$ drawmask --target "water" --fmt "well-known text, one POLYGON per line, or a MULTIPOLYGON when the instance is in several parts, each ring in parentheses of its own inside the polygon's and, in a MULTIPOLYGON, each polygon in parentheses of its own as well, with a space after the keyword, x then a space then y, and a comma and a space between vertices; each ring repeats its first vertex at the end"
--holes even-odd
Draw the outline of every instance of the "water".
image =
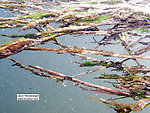
MULTIPOLYGON (((0 99, 0 113, 114 113, 114 111, 106 105, 98 102, 96 100, 88 98, 92 96, 104 98, 113 97, 113 96, 105 94, 101 94, 97 93, 84 91, 77 87, 73 86, 71 82, 65 81, 65 83, 62 82, 56 83, 56 80, 37 76, 33 74, 28 71, 15 66, 12 67, 13 62, 6 58, 0 60, 0 99), (39 101, 17 101, 16 96, 20 93, 34 93, 39 94, 40 98, 39 101)), ((72 61, 81 61, 81 59, 77 57, 67 54, 57 55, 55 52, 23 51, 10 57, 27 66, 29 64, 41 66, 42 67, 48 69, 68 75, 73 75, 84 72, 92 68, 79 68, 77 64, 72 63, 72 61)), ((84 43, 87 42, 93 41, 92 36, 94 35, 82 36, 65 35, 58 38, 58 40, 62 43, 71 45, 75 45, 79 47, 87 47, 91 48, 96 44, 84 43)), ((102 73, 109 73, 109 70, 100 70, 102 71, 90 74, 78 78, 84 80, 101 85, 103 85, 107 87, 111 87, 111 85, 99 80, 93 80, 92 78, 102 73)), ((22 32, 17 31, 20 29, 13 29, 15 30, 10 29, 2 30, 1 28, 0 33, 15 34, 23 34, 27 32, 35 32, 34 30, 20 31, 22 32)), ((59 48, 51 42, 47 44, 38 46, 40 47, 59 48)), ((6 37, 0 37, 0 41, 13 40, 6 37)), ((149 106, 140 113, 146 113, 150 110, 149 106)), ((7 14, 0 13, 2 17, 3 15, 8 16, 7 14)), ((97 56, 95 57, 101 59, 101 56, 97 56)), ((57 23, 53 23, 54 26, 58 25, 57 23)), ((111 48, 105 48, 109 50, 111 48)), ((0 10, 2 12, 4 11, 0 10)))
MULTIPOLYGON (((88 97, 92 96, 96 96, 96 93, 87 92, 80 89, 74 86, 69 82, 66 82, 65 87, 62 82, 56 83, 56 80, 47 78, 39 77, 32 74, 30 72, 20 68, 10 66, 13 64, 10 60, 6 59, 2 59, 1 61, 0 59, 0 76, 1 74, 0 81, 0 87, 1 91, 0 93, 1 107, 0 112, 2 113, 6 112, 7 113, 58 113, 99 113, 99 111, 103 111, 104 112, 106 108, 109 108, 103 104, 97 102, 93 99, 89 99, 88 97), (17 101, 15 96, 19 93, 37 93, 41 96, 39 101, 17 101)), ((56 55, 56 53, 50 52, 38 52, 28 51, 24 51, 22 52, 17 54, 11 57, 22 63, 26 65, 30 64, 34 65, 38 65, 45 68, 49 69, 69 75, 72 75, 87 71, 87 69, 81 69, 75 64, 71 63, 72 60, 79 59, 68 54, 66 55, 56 55)), ((110 108, 108 113, 112 112, 110 108)), ((86 78, 88 79, 88 75, 86 78)), ((83 79, 82 76, 81 79, 83 79)))

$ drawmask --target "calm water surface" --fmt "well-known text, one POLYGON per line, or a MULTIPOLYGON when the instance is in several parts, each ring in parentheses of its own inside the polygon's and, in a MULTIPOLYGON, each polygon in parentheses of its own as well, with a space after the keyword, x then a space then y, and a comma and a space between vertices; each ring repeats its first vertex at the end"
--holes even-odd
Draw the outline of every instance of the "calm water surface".
MULTIPOLYGON (((13 62, 6 58, 0 60, 0 113, 114 113, 114 111, 106 105, 98 102, 93 99, 87 98, 91 96, 105 98, 113 97, 113 96, 91 92, 84 91, 72 85, 72 83, 67 81, 64 83, 60 82, 56 84, 56 80, 47 78, 41 77, 36 76, 28 71, 15 66, 12 66, 13 62), (39 101, 17 101, 15 96, 19 93, 38 93, 40 97, 39 101)), ((79 68, 77 64, 72 63, 72 61, 81 61, 81 59, 77 57, 66 54, 58 55, 54 52, 45 52, 23 51, 10 57, 20 62, 27 66, 28 64, 36 65, 58 72, 68 75, 73 75, 87 71, 92 68, 79 68)), ((84 43, 93 41, 92 35, 84 36, 76 36, 66 35, 56 38, 62 43, 71 45, 75 45, 79 47, 86 47, 91 48, 97 46, 94 44, 84 43)), ((88 81, 96 84, 103 85, 107 87, 111 87, 111 85, 99 80, 93 80, 92 78, 96 76, 100 75, 100 73, 109 73, 109 70, 102 70, 98 72, 79 77, 79 79, 88 81)), ((4 29, 6 30, 1 29, 0 34, 6 33, 10 35, 13 34, 23 34, 29 32, 36 32, 33 30, 21 31, 21 32, 17 29, 4 29)), ((40 47, 59 48, 59 46, 54 45, 51 41, 47 44, 38 46, 40 47)), ((7 14, 0 8, 0 17, 14 16, 12 13, 7 14)), ((12 39, 5 37, 0 37, 0 41, 12 40, 12 39)), ((149 106, 140 113, 148 113, 150 109, 149 106)), ((59 25, 55 23, 51 25, 56 27, 59 25)), ((96 58, 102 59, 104 57, 96 56, 96 58)), ((130 100, 124 100, 128 102, 130 100)), ((109 46, 107 49, 110 50, 109 46)))

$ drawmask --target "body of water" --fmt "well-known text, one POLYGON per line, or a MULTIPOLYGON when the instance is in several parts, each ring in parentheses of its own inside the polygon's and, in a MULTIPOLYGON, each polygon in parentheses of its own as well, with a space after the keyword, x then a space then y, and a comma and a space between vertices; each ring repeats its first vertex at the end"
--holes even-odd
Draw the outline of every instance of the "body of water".
MULTIPOLYGON (((100 103, 93 99, 90 99, 91 96, 103 98, 109 98, 114 96, 109 95, 85 91, 79 88, 74 86, 71 82, 66 81, 64 82, 58 82, 57 84, 55 79, 46 78, 37 76, 26 70, 13 65, 13 62, 6 58, 0 60, 0 113, 114 113, 114 111, 107 105, 100 103), (39 94, 39 101, 17 101, 17 94, 39 94)), ((74 61, 81 61, 81 59, 75 56, 68 54, 64 54, 58 55, 54 52, 50 52, 30 51, 25 50, 21 52, 10 57, 25 65, 35 65, 61 73, 72 76, 73 75, 81 73, 93 68, 82 68, 78 66, 79 65, 71 62, 74 61)), ((80 36, 78 35, 65 35, 57 38, 61 43, 70 45, 74 46, 90 48, 96 46, 96 44, 86 43, 93 41, 93 35, 80 36)), ((93 78, 103 73, 109 73, 110 70, 101 70, 101 71, 83 76, 77 78, 79 79, 100 85, 108 87, 112 87, 111 84, 106 83, 102 81, 97 80, 93 80, 93 78)), ((17 29, 0 29, 0 34, 9 34, 7 35, 16 34, 23 34, 27 33, 36 32, 34 30, 20 31, 17 29)), ((9 12, 5 12, 4 10, 0 9, 0 17, 14 16, 14 14, 9 12)), ((60 47, 52 43, 54 42, 50 42, 45 45, 41 45, 38 47, 53 48, 58 48, 60 47)), ((5 37, 0 37, 0 41, 12 40, 12 39, 5 37)), ((150 109, 149 106, 140 113, 148 113, 150 109)), ((101 56, 96 56, 96 58, 100 59, 104 58, 101 56)), ((58 26, 58 23, 53 23, 52 26, 58 26)), ((105 48, 109 50, 111 48, 105 48)), ((98 38, 98 36, 95 37, 98 38)), ((94 67, 97 68, 99 67, 94 67)))

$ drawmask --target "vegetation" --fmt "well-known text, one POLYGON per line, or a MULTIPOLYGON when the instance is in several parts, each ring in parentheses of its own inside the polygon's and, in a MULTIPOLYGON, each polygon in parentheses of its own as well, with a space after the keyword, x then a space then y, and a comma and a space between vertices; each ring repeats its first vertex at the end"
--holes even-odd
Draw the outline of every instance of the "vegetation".
MULTIPOLYGON (((16 34, 10 35, 4 34, 0 34, 1 38, 6 37, 12 38, 15 40, 8 42, 1 41, 0 50, 0 59, 7 58, 14 62, 16 66, 18 66, 32 72, 33 73, 38 76, 50 78, 55 78, 59 81, 63 81, 67 80, 75 83, 75 85, 82 89, 86 91, 90 91, 114 95, 118 96, 119 98, 105 100, 101 98, 93 97, 89 97, 111 106, 118 113, 128 113, 133 111, 138 112, 145 108, 146 106, 150 104, 150 75, 149 77, 150 69, 144 63, 139 61, 139 59, 150 61, 150 56, 145 56, 145 53, 149 53, 150 49, 150 37, 149 33, 150 23, 149 19, 150 9, 149 7, 133 0, 130 0, 129 2, 118 0, 85 1, 67 2, 48 2, 34 1, 30 0, 32 4, 27 4, 28 1, 19 2, 17 1, 0 1, 0 8, 8 10, 18 15, 14 17, 0 17, 0 29, 13 29, 18 28, 23 31, 23 30, 32 29, 36 30, 36 33, 25 34, 23 35, 16 34), (68 53, 77 57, 81 58, 81 62, 74 61, 73 63, 79 64, 79 68, 86 67, 95 67, 96 65, 97 69, 92 70, 73 76, 69 76, 49 70, 43 68, 39 66, 30 65, 26 66, 11 58, 11 56, 25 50, 28 51, 44 51, 51 52, 49 51, 57 52, 57 54, 64 54, 68 53), (93 48, 87 48, 68 45, 59 42, 58 37, 64 35, 78 35, 76 34, 85 35, 93 35, 91 44, 95 43, 97 45, 93 48), (106 79, 110 80, 111 78, 117 82, 111 83, 115 89, 113 89, 93 84, 77 79, 78 76, 82 76, 97 71, 102 72, 100 71, 106 69, 110 69, 112 73, 101 73, 101 76, 94 77, 94 79, 99 79, 101 80, 106 79), (105 49, 101 49, 101 47, 109 47, 109 45, 120 46, 124 49, 125 53, 120 53, 118 48, 118 53, 112 49, 111 51, 106 51, 105 49), (46 42, 52 41, 56 44, 61 48, 56 49, 52 48, 40 48, 36 45, 48 44, 46 42), (123 99, 125 98, 131 98, 136 102, 132 103, 119 103, 115 100, 120 99, 124 100, 123 99), (50 23, 62 23, 58 28, 53 28, 50 23), (131 65, 126 62, 131 60, 135 62, 135 65, 131 65), (105 59, 97 59, 93 57, 98 55, 103 57, 105 59), (111 60, 112 57, 120 59, 118 60, 115 59, 111 60), (98 41, 94 36, 99 36, 98 41), (51 8, 46 8, 47 5, 51 8), (91 57, 87 56, 90 55, 91 57), (85 88, 88 87, 89 89, 85 88)), ((142 0, 146 4, 147 1, 142 0)))

